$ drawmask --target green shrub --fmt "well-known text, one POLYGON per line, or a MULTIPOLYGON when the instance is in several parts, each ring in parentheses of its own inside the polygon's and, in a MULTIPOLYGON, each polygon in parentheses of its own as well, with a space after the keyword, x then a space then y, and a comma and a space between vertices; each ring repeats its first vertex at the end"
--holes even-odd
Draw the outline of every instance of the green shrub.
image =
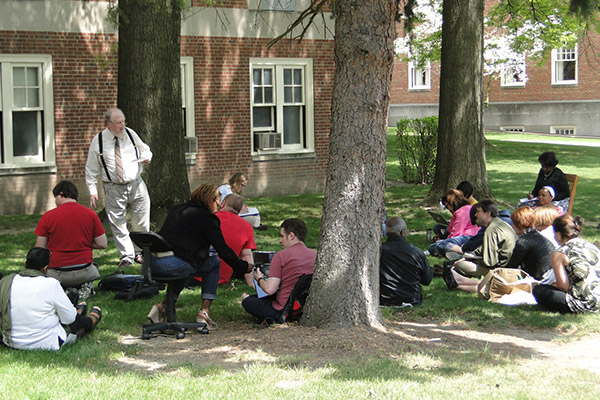
POLYGON ((401 120, 397 123, 396 146, 400 169, 403 181, 409 183, 427 184, 432 183, 435 171, 435 166, 437 151, 438 117, 436 116, 419 119, 405 119, 401 120))

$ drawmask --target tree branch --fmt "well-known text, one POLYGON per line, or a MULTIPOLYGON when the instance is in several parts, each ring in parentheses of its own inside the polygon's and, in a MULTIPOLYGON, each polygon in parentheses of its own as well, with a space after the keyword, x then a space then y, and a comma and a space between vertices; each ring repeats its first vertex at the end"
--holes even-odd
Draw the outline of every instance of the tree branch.
POLYGON ((321 14, 323 6, 330 0, 312 0, 311 5, 301 13, 295 21, 290 24, 286 30, 281 34, 269 42, 267 46, 268 50, 280 40, 290 34, 290 39, 295 39, 302 40, 317 15, 321 14), (292 35, 293 30, 299 26, 302 26, 302 31, 296 35, 292 35), (304 24, 305 19, 308 19, 308 24, 304 24))

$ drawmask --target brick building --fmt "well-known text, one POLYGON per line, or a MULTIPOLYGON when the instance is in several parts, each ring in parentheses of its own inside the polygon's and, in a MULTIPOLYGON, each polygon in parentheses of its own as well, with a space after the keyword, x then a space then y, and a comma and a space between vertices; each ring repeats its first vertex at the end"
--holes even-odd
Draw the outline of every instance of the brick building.
MULTIPOLYGON (((600 35, 591 32, 586 38, 573 49, 555 49, 544 63, 528 60, 526 64, 527 79, 522 81, 506 70, 502 77, 484 82, 484 99, 486 103, 484 110, 484 129, 564 134, 584 136, 600 136, 600 57, 597 50, 600 45, 600 35)), ((417 118, 438 114, 440 66, 432 64, 419 69, 409 63, 396 60, 394 69, 389 120, 391 126, 395 126, 397 121, 404 118, 417 118)))
MULTIPOLYGON (((202 182, 223 183, 233 172, 244 171, 250 179, 245 195, 279 195, 323 190, 328 150, 328 138, 330 127, 330 107, 334 70, 333 58, 332 19, 327 17, 316 22, 301 43, 284 40, 267 51, 267 43, 286 28, 311 1, 307 0, 222 0, 217 8, 203 8, 194 0, 182 23, 181 60, 182 82, 186 135, 188 175, 192 189, 202 182)), ((80 189, 80 202, 86 205, 88 196, 84 181, 84 167, 91 138, 103 127, 103 112, 117 103, 117 31, 107 19, 108 1, 90 0, 5 1, 0 2, 0 93, 1 137, 0 184, 4 189, 0 194, 0 213, 42 213, 55 205, 50 190, 61 179, 73 180, 80 189)))

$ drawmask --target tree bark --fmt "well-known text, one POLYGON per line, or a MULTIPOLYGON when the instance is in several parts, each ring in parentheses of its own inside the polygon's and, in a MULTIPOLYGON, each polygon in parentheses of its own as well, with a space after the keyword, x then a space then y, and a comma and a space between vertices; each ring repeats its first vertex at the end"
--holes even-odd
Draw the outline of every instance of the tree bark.
POLYGON ((432 187, 425 201, 427 203, 437 203, 445 191, 455 187, 462 181, 466 180, 472 183, 475 189, 474 196, 479 199, 489 198, 491 193, 487 179, 485 160, 485 139, 483 131, 483 36, 484 4, 483 0, 443 0, 443 11, 440 89, 438 144, 435 175, 432 187))
POLYGON ((319 327, 363 325, 378 326, 382 320, 379 308, 379 262, 382 214, 384 205, 386 140, 389 98, 393 64, 393 41, 396 37, 394 18, 396 7, 396 0, 336 0, 333 6, 336 20, 334 52, 335 62, 335 74, 332 101, 332 124, 329 148, 329 156, 320 240, 314 276, 302 323, 319 327))
POLYGON ((118 88, 118 105, 123 111, 129 124, 150 147, 153 152, 153 161, 146 168, 144 176, 152 202, 152 220, 161 224, 169 209, 174 205, 188 200, 190 191, 185 162, 180 69, 180 38, 181 32, 182 0, 119 0, 119 34, 118 59, 119 65, 118 88))

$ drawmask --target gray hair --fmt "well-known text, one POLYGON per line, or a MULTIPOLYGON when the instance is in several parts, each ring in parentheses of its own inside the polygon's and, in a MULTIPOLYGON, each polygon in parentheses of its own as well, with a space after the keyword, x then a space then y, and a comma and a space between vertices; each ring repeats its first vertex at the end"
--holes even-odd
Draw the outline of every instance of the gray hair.
POLYGON ((407 231, 407 225, 405 221, 401 218, 397 217, 392 217, 387 220, 386 225, 386 232, 388 237, 398 237, 402 236, 402 232, 407 231))
POLYGON ((113 113, 118 111, 119 112, 124 116, 124 114, 122 110, 118 108, 114 107, 113 108, 109 108, 104 114, 104 123, 106 124, 110 121, 111 121, 113 113))

